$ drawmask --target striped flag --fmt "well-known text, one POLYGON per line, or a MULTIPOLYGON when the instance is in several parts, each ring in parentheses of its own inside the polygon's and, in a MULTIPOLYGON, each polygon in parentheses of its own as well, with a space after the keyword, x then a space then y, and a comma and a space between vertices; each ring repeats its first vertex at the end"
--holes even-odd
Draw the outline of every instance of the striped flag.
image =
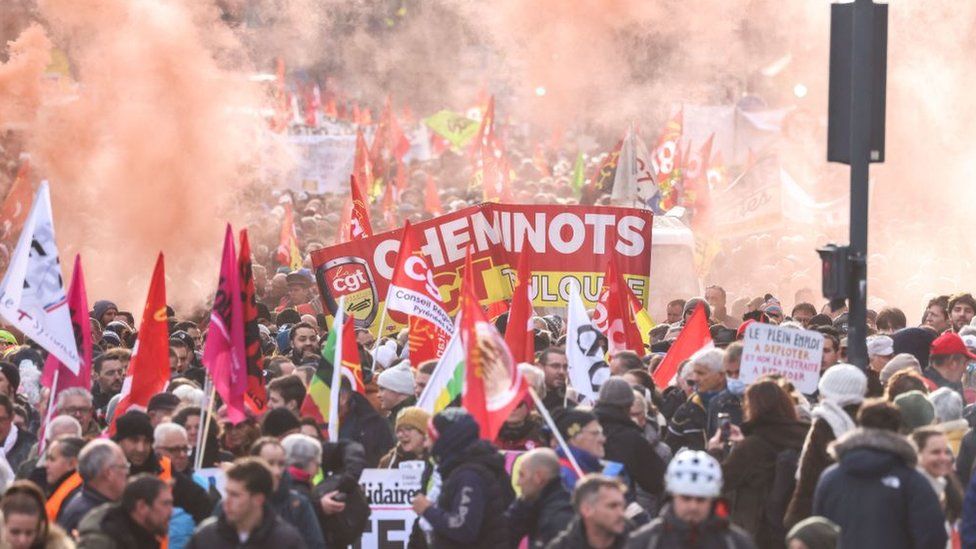
POLYGON ((456 327, 452 336, 443 354, 440 358, 426 386, 418 399, 417 406, 433 415, 443 410, 452 402, 460 396, 463 390, 465 374, 465 351, 460 336, 460 330, 456 327))
POLYGON ((344 307, 344 298, 340 298, 333 326, 323 347, 322 356, 318 368, 309 385, 307 394, 301 408, 301 415, 313 417, 329 440, 334 441, 338 440, 338 397, 338 392, 341 381, 340 376, 345 376, 353 389, 365 395, 365 389, 357 344, 355 338, 351 317, 347 318, 344 307), (341 365, 337 369, 334 365, 341 365))

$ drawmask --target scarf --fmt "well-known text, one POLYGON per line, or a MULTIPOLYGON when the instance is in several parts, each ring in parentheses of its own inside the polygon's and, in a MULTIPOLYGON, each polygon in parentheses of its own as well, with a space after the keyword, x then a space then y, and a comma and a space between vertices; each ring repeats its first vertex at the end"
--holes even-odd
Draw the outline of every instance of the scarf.
POLYGON ((838 404, 829 400, 823 400, 812 410, 812 417, 822 419, 828 423, 834 434, 835 439, 839 438, 844 434, 856 428, 855 422, 843 408, 838 404))

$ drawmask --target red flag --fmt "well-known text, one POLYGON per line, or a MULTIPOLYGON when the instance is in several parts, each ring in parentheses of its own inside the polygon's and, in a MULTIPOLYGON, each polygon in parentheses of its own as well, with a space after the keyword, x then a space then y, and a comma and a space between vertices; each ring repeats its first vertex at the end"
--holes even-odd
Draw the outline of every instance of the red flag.
POLYGON ((279 240, 279 244, 276 254, 276 258, 279 264, 287 266, 293 270, 301 268, 302 264, 302 259, 294 224, 292 206, 290 202, 284 202, 284 214, 280 231, 279 240))
POLYGON ((652 376, 655 383, 661 389, 665 388, 675 376, 679 365, 685 360, 701 349, 713 346, 706 315, 703 304, 699 303, 669 350, 666 356, 652 376))
POLYGON ((164 257, 160 252, 154 269, 136 343, 121 393, 123 395, 117 406, 109 428, 110 436, 115 433, 115 419, 124 414, 131 406, 146 407, 151 397, 163 391, 167 385, 170 378, 168 318, 166 308, 164 257))
POLYGON ((482 153, 482 149, 492 146, 495 138, 494 131, 494 98, 492 94, 488 100, 486 109, 482 118, 476 138, 472 142, 472 147, 470 153, 476 160, 482 153))
POLYGON ((410 148, 410 144, 397 119, 392 104, 392 97, 388 95, 376 131, 370 154, 375 162, 385 161, 384 156, 400 161, 410 148))
POLYGON ((90 388, 93 351, 91 328, 88 312, 88 304, 80 255, 76 255, 71 282, 68 292, 67 297, 74 334, 81 361, 80 368, 77 375, 57 359, 53 354, 49 355, 45 362, 41 380, 42 385, 52 389, 50 403, 54 405, 58 393, 66 388, 77 387, 90 388), (55 372, 58 372, 58 382, 57 387, 52 387, 55 372))
POLYGON ((631 291, 617 265, 616 256, 612 255, 608 264, 593 320, 598 329, 608 337, 608 350, 611 355, 621 350, 631 350, 643 356, 644 348, 643 339, 636 323, 631 303, 631 291))
POLYGON ((428 174, 426 179, 424 200, 425 210, 433 216, 442 216, 443 210, 438 191, 435 181, 432 175, 428 174))
POLYGON ((267 395, 264 380, 264 358, 261 347, 260 333, 257 320, 256 291, 253 276, 250 246, 247 229, 240 231, 240 249, 238 263, 240 274, 241 293, 244 324, 244 336, 247 377, 247 389, 245 395, 245 403, 256 415, 264 412, 267 401, 267 395))
POLYGON ((368 192, 372 187, 374 182, 374 176, 369 154, 364 135, 360 127, 357 131, 354 162, 353 173, 356 182, 359 186, 360 192, 362 196, 367 196, 368 192))
POLYGON ((518 281, 514 289, 505 336, 505 340, 516 362, 534 363, 534 331, 531 320, 534 315, 531 299, 530 290, 532 284, 531 273, 528 263, 528 254, 520 254, 517 273, 518 281))
POLYGON ((354 174, 350 179, 350 184, 352 205, 349 229, 349 236, 350 240, 357 240, 371 237, 373 233, 369 217, 369 211, 368 202, 362 192, 354 174))
POLYGON ((695 155, 690 150, 690 144, 684 156, 684 166, 682 171, 683 179, 683 205, 694 209, 692 221, 696 226, 700 226, 710 205, 710 191, 708 183, 708 174, 711 149, 714 137, 713 133, 695 155))
POLYGON ((446 347, 454 326, 450 316, 445 310, 439 288, 434 282, 428 262, 421 250, 418 236, 409 222, 405 224, 394 270, 386 302, 386 311, 400 313, 409 317, 418 317, 427 321, 429 326, 422 323, 409 324, 415 329, 409 350, 411 363, 418 364, 423 360, 438 358, 446 347), (433 345, 424 345, 420 343, 429 339, 436 341, 433 345), (435 349, 437 353, 431 356, 429 349, 435 349))
POLYGON ((232 228, 228 223, 226 230, 220 276, 212 310, 202 361, 212 377, 217 392, 227 407, 227 416, 231 423, 236 424, 244 420, 244 395, 248 386, 244 333, 243 305, 241 299, 240 275, 232 228))
POLYGON ((523 402, 527 393, 527 386, 514 364, 511 354, 503 338, 485 316, 474 293, 474 288, 470 252, 469 248, 465 266, 464 280, 462 284, 461 337, 465 347, 465 382, 462 398, 462 405, 474 418, 479 425, 481 439, 493 441, 507 418, 516 407, 523 402))
POLYGON ((326 102, 324 108, 324 113, 326 117, 333 119, 338 119, 339 116, 337 106, 334 97, 329 97, 326 102))

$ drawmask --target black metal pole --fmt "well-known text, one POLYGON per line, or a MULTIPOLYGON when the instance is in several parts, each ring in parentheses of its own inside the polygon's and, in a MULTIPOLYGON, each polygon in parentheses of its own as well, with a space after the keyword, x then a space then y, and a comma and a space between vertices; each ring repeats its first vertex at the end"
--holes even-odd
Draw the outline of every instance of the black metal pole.
POLYGON ((873 37, 874 21, 874 5, 872 0, 856 0, 854 4, 853 44, 851 69, 852 99, 851 105, 850 204, 850 265, 851 271, 848 306, 848 361, 862 368, 869 366, 866 344, 867 255, 868 233, 868 192, 871 128, 873 37))

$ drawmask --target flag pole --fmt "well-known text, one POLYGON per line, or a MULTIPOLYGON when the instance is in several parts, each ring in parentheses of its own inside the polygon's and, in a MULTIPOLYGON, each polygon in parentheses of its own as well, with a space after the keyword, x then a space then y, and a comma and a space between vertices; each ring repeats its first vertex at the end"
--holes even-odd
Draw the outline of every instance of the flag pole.
POLYGON ((582 477, 584 474, 581 468, 577 462, 568 445, 561 435, 552 418, 538 396, 533 387, 529 386, 528 391, 537 409, 552 432, 578 476, 582 477))
POLYGON ((386 297, 384 301, 383 312, 381 316, 380 322, 376 337, 374 343, 373 348, 376 349, 380 343, 380 342, 383 337, 383 332, 388 314, 386 309, 386 305, 389 301, 392 286, 388 288, 386 297))
POLYGON ((206 404, 203 410, 201 410, 201 427, 198 429, 196 450, 197 450, 194 469, 198 470, 202 468, 202 462, 211 421, 216 389, 211 377, 208 374, 205 384, 205 393, 207 396, 206 404), (209 385, 209 392, 206 391, 209 385))
POLYGON ((43 427, 40 431, 42 436, 38 442, 38 453, 41 457, 40 463, 43 463, 44 451, 46 447, 46 431, 53 417, 53 412, 56 404, 57 390, 59 381, 60 367, 60 362, 55 370, 49 394, 43 427))

